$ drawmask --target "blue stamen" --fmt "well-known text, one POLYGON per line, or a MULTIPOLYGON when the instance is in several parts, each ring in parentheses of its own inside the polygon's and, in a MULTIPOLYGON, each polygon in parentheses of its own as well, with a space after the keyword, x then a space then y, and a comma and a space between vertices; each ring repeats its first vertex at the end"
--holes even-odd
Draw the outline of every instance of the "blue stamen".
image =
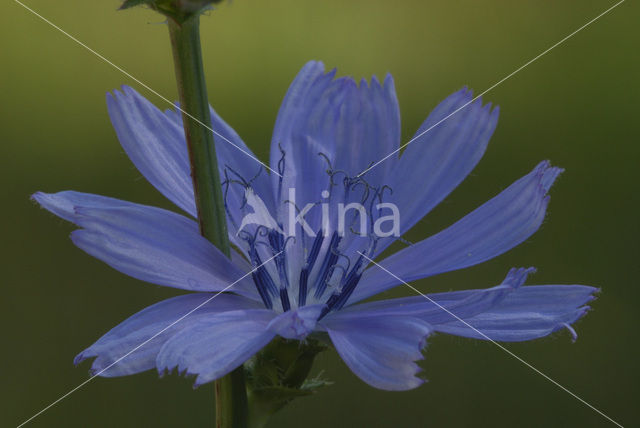
POLYGON ((315 295, 316 298, 320 298, 323 294, 327 286, 328 275, 333 272, 333 267, 336 263, 339 257, 339 253, 336 252, 337 247, 341 239, 336 231, 334 232, 331 238, 330 244, 322 265, 319 271, 319 275, 316 281, 315 288, 316 288, 315 295))
POLYGON ((298 307, 302 307, 306 304, 307 292, 307 286, 309 271, 307 267, 306 267, 301 270, 299 284, 299 288, 298 307))
POLYGON ((254 281, 259 292, 262 295, 260 288, 264 288, 264 292, 269 293, 272 295, 277 295, 278 290, 271 277, 268 272, 264 266, 258 253, 255 246, 255 240, 251 245, 250 254, 253 262, 255 266, 259 266, 255 273, 258 279, 257 281, 254 281))
POLYGON ((266 308, 271 309, 273 307, 270 295, 268 293, 266 287, 263 282, 260 275, 256 271, 252 275, 253 279, 259 294, 266 308))
POLYGON ((286 243, 289 239, 285 240, 282 234, 274 230, 271 230, 268 235, 269 242, 274 252, 281 252, 275 259, 277 269, 280 280, 280 286, 279 293, 283 309, 285 312, 290 309, 290 302, 288 292, 289 283, 286 266, 286 258, 283 252, 285 248, 286 243))
POLYGON ((318 322, 320 320, 330 312, 338 297, 337 295, 333 294, 332 294, 327 301, 320 314, 318 318, 318 322))
MULTIPOLYGON (((362 254, 355 262, 353 267, 345 279, 341 282, 343 285, 339 292, 334 292, 327 300, 319 318, 320 320, 322 318, 332 310, 339 310, 345 305, 360 281, 363 271, 363 267, 365 258, 362 254)), ((374 256, 378 240, 372 236, 370 236, 371 241, 367 252, 369 258, 374 256)))
POLYGON ((356 273, 348 279, 341 293, 339 294, 337 299, 333 306, 330 309, 338 310, 342 308, 349 298, 355 289, 358 284, 361 277, 361 273, 356 273))
POLYGON ((324 235, 320 230, 317 234, 312 245, 312 247, 306 263, 310 272, 311 268, 312 269, 318 256, 324 240, 324 235))
POLYGON ((300 274, 298 306, 301 307, 306 304, 308 280, 309 274, 313 268, 316 261, 324 240, 324 236, 322 232, 318 232, 315 237, 312 247, 305 264, 300 274))
POLYGON ((284 313, 285 312, 287 311, 291 308, 287 289, 283 287, 283 288, 280 289, 280 297, 284 313))
POLYGON ((340 292, 334 293, 328 298, 319 318, 319 320, 332 310, 338 310, 342 308, 355 289, 361 277, 361 272, 359 272, 362 265, 363 258, 361 256, 356 263, 354 267, 348 275, 340 292))

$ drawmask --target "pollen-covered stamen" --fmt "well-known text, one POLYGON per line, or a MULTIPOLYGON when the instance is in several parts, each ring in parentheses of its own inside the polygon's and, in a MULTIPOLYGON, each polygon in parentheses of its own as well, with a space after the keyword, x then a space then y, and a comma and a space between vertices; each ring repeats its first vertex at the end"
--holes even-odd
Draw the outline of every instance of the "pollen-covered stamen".
MULTIPOLYGON (((360 255, 351 270, 341 282, 341 286, 340 289, 335 291, 327 300, 319 318, 320 320, 328 313, 333 310, 339 310, 344 306, 355 289, 359 282, 366 265, 364 256, 360 255)), ((371 237, 371 243, 367 252, 367 257, 373 256, 377 242, 377 238, 371 237)))
POLYGON ((251 262, 255 269, 252 274, 252 278, 259 294, 266 308, 273 309, 273 304, 272 297, 278 295, 278 290, 271 276, 262 261, 257 249, 257 244, 269 245, 264 242, 258 241, 258 237, 268 235, 268 229, 263 226, 259 226, 252 234, 242 230, 241 237, 248 243, 249 249, 248 254, 251 262))
POLYGON ((280 281, 279 294, 283 310, 286 312, 291 308, 288 292, 289 284, 287 273, 285 252, 284 252, 286 244, 290 238, 293 239, 293 237, 290 237, 285 240, 282 234, 275 230, 270 230, 268 234, 269 243, 274 254, 276 254, 275 259, 276 266, 280 281))
POLYGON ((315 298, 320 298, 323 294, 327 286, 327 281, 330 273, 333 273, 333 268, 338 260, 340 255, 337 249, 340 242, 341 238, 337 232, 333 232, 331 239, 323 261, 318 273, 318 275, 315 284, 315 298))
POLYGON ((323 315, 333 309, 338 310, 344 305, 355 289, 360 279, 361 275, 360 269, 363 263, 363 258, 361 255, 354 265, 354 268, 347 274, 345 279, 341 282, 343 283, 341 290, 333 293, 327 300, 325 309, 323 309, 323 315))
POLYGON ((307 290, 309 273, 309 269, 304 266, 300 273, 299 282, 299 290, 298 303, 298 307, 306 306, 307 290))
MULTIPOLYGON (((368 237, 371 243, 376 241, 376 237, 366 231, 362 217, 367 216, 369 223, 369 230, 373 230, 373 221, 380 215, 376 203, 381 202, 385 190, 391 190, 388 186, 375 187, 362 177, 353 177, 344 171, 334 169, 330 158, 322 153, 318 153, 326 161, 329 180, 329 189, 322 192, 322 197, 327 201, 321 203, 323 209, 322 218, 322 231, 314 242, 309 259, 302 267, 299 278, 298 307, 306 304, 310 287, 315 290, 313 297, 315 301, 325 300, 328 287, 333 290, 327 301, 327 312, 344 306, 356 287, 364 269, 362 257, 354 259, 355 263, 350 267, 352 261, 345 252, 351 253, 366 246, 366 240, 362 241, 361 237, 368 237), (323 261, 312 273, 313 262, 309 267, 309 260, 315 261, 316 256, 323 261), (359 236, 354 239, 343 237, 345 229, 359 236), (328 206, 338 207, 339 211, 329 218, 328 206), (361 233, 356 233, 353 227, 359 220, 361 225, 361 233), (354 209, 354 203, 356 210, 348 218, 340 217, 354 209), (322 242, 323 237, 331 235, 330 243, 322 242), (347 260, 346 266, 340 264, 341 257, 347 260), (324 248, 323 255, 319 257, 320 246, 324 248), (330 227, 336 220, 336 214, 338 227, 330 227), (358 202, 363 208, 357 209, 358 202), (337 270, 343 271, 339 276, 337 270), (311 280, 313 287, 308 286, 311 280)), ((375 244, 370 244, 367 253, 372 256, 375 244)))
POLYGON ((309 275, 314 266, 323 243, 324 239, 324 233, 317 233, 310 252, 302 269, 300 275, 298 305, 300 308, 306 304, 307 294, 307 290, 309 275))
POLYGON ((263 265, 260 257, 257 252, 254 244, 251 249, 250 253, 253 265, 258 267, 252 274, 253 280, 259 294, 265 305, 268 309, 272 309, 273 305, 271 296, 276 294, 277 290, 268 272, 263 265))
POLYGON ((266 308, 271 309, 273 308, 273 306, 270 294, 267 292, 263 277, 264 272, 260 272, 260 268, 252 273, 252 278, 260 296, 266 308))
POLYGON ((290 310, 291 306, 290 302, 287 288, 281 286, 280 291, 280 298, 284 313, 285 312, 289 310, 290 310))
MULTIPOLYGON (((330 281, 343 285, 350 281, 357 283, 358 278, 349 273, 351 260, 337 248, 342 241, 344 230, 339 226, 333 233, 322 263, 318 270, 314 282, 315 293, 314 298, 320 300, 325 293, 330 281), (338 263, 341 257, 347 259, 347 267, 343 266, 338 263), (335 274, 337 269, 342 270, 342 274, 338 278, 335 274)), ((318 153, 327 163, 328 167, 326 171, 330 178, 329 191, 325 191, 322 196, 329 199, 333 205, 347 204, 355 198, 362 204, 366 203, 368 199, 374 200, 375 194, 371 197, 371 189, 375 190, 367 181, 359 177, 351 177, 344 171, 334 169, 329 158, 322 153, 318 153), (354 191, 362 190, 362 195, 354 195, 354 191), (340 181, 336 179, 336 175, 344 175, 340 181)), ((303 269, 300 276, 300 287, 299 292, 301 297, 300 302, 306 303, 307 285, 311 271, 303 269)), ((357 214, 350 217, 347 227, 351 228, 363 213, 356 209, 357 214)), ((323 233, 327 233, 324 229, 324 220, 323 223, 323 233)))

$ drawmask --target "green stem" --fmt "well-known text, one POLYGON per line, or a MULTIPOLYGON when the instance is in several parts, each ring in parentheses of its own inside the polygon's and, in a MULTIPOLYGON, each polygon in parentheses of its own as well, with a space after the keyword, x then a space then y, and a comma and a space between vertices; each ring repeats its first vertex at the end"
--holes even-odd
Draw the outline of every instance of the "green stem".
MULTIPOLYGON (((229 257, 230 251, 222 192, 219 175, 213 135, 210 129, 211 119, 203 68, 199 32, 199 16, 197 15, 178 23, 169 17, 168 22, 172 48, 185 134, 189 150, 195 199, 201 233, 229 257)), ((216 400, 216 428, 247 428, 247 400, 243 366, 215 382, 216 400)))
POLYGON ((186 138, 189 149, 195 197, 201 233, 229 257, 230 251, 224 208, 213 135, 210 129, 211 121, 202 61, 199 32, 199 17, 195 16, 178 25, 173 19, 168 20, 180 101, 186 138))

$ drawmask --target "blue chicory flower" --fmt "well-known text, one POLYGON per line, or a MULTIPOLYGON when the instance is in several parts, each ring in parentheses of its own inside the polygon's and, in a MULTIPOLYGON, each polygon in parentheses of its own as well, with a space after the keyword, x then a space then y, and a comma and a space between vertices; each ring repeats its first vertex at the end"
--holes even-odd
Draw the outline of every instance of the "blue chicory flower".
MULTIPOLYGON (((596 288, 579 285, 522 286, 532 269, 511 269, 500 286, 428 295, 431 301, 419 296, 360 303, 365 299, 401 284, 397 278, 369 263, 399 237, 354 233, 339 235, 334 222, 338 204, 362 203, 368 206, 369 222, 383 217, 372 201, 394 204, 401 214, 399 235, 404 234, 441 201, 469 174, 482 156, 498 120, 498 110, 478 99, 436 127, 432 126, 471 100, 472 92, 464 88, 448 97, 430 114, 407 149, 358 177, 359 173, 400 146, 400 116, 392 77, 387 75, 382 85, 376 78, 356 84, 351 78, 334 78, 335 70, 326 74, 321 62, 308 62, 298 74, 284 98, 273 133, 270 166, 282 176, 267 173, 233 129, 212 110, 212 125, 225 195, 229 237, 236 249, 229 260, 199 233, 188 156, 180 113, 174 110, 161 111, 128 86, 107 96, 108 111, 120 142, 137 168, 158 190, 190 216, 98 195, 66 191, 54 194, 37 193, 32 197, 46 209, 80 227, 70 235, 76 246, 127 275, 156 284, 193 292, 162 301, 125 320, 76 357, 75 363, 94 357, 92 371, 106 377, 128 375, 155 368, 161 373, 175 369, 197 376, 196 385, 213 381, 244 363, 277 336, 302 341, 313 332, 326 332, 340 356, 356 375, 374 387, 387 390, 407 390, 422 384, 416 362, 421 359, 426 337, 435 332, 499 341, 522 341, 540 338, 566 327, 576 337, 571 325, 585 314, 596 288), (293 195, 296 208, 312 204, 303 221, 284 232, 293 195), (208 299, 208 303, 114 365, 109 365, 208 299), (325 222, 317 207, 325 204, 333 221, 325 222), (210 298, 245 275, 229 292, 210 298), (249 215, 265 221, 242 222, 249 215)), ((543 162, 492 199, 441 232, 401 250, 379 263, 406 282, 482 263, 518 245, 535 232, 542 223, 549 199, 547 192, 561 170, 543 162)), ((348 223, 358 225, 358 215, 353 212, 348 223)))

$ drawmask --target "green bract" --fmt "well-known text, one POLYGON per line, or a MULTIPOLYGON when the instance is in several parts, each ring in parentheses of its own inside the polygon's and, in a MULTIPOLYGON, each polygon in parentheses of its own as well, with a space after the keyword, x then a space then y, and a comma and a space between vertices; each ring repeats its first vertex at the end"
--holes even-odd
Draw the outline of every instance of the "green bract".
POLYGON ((137 6, 145 5, 180 23, 185 21, 194 16, 197 16, 205 10, 211 7, 212 4, 220 3, 223 0, 127 0, 121 5, 120 9, 126 9, 137 6))

